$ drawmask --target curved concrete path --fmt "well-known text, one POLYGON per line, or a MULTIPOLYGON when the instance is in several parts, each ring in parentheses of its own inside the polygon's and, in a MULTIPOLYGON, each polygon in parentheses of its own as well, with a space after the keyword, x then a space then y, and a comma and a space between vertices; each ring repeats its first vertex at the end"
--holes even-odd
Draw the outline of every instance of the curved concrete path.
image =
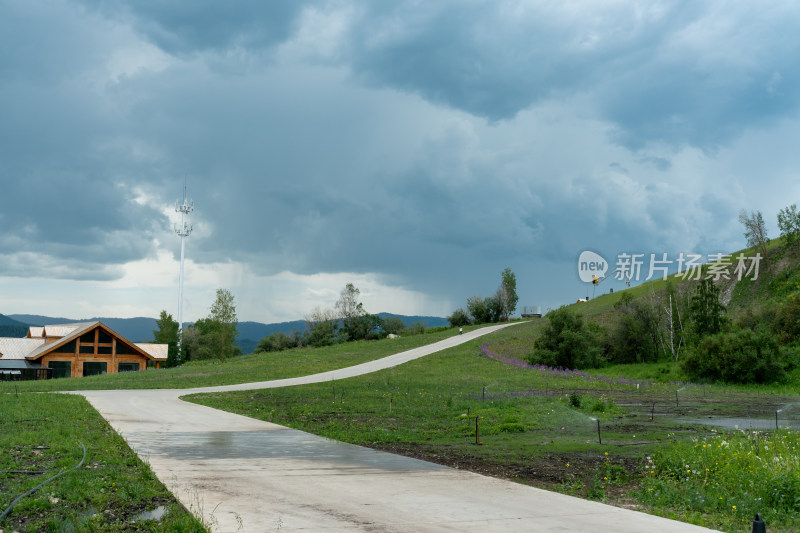
POLYGON ((387 368, 457 345, 512 324, 506 324, 479 329, 430 345, 348 368, 303 377, 248 384, 193 389, 80 391, 123 437, 177 498, 215 531, 257 533, 273 531, 288 532, 511 532, 515 531, 628 532, 699 532, 707 529, 413 459, 338 442, 258 420, 182 401, 179 396, 193 393, 261 389, 342 379, 387 368))

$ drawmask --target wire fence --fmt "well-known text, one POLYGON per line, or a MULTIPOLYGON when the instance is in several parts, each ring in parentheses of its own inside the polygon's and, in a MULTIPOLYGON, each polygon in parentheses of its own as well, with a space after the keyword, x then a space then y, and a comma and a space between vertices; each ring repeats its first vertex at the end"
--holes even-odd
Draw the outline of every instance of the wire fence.
POLYGON ((647 389, 631 390, 567 387, 502 391, 483 390, 468 395, 478 409, 484 402, 511 401, 527 398, 547 398, 560 400, 574 408, 550 424, 536 429, 544 440, 551 439, 554 433, 561 440, 568 439, 622 445, 634 445, 701 437, 724 430, 772 431, 777 429, 800 430, 800 401, 795 397, 732 391, 720 387, 699 385, 685 385, 675 390, 657 390, 647 389))

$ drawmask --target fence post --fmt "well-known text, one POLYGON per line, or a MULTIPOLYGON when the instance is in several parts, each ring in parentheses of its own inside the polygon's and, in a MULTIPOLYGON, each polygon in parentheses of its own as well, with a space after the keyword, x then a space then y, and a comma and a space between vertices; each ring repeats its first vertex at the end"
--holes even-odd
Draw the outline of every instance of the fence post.
POLYGON ((601 435, 600 425, 600 421, 601 420, 597 419, 597 424, 598 440, 599 444, 602 444, 601 435))
POLYGON ((479 435, 479 415, 476 415, 475 421, 476 431, 475 429, 476 440, 475 444, 478 445, 480 444, 479 435))

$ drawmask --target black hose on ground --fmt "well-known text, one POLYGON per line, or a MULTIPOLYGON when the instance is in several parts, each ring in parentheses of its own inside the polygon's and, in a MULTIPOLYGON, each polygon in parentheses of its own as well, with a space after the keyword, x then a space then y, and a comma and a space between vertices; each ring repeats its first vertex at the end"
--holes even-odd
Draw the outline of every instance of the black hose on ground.
POLYGON ((32 489, 17 497, 1 515, 0 513, 0 522, 6 518, 16 504, 25 497, 30 495, 37 491, 40 488, 51 481, 63 475, 79 468, 83 465, 86 457, 86 449, 84 445, 81 441, 78 441, 83 450, 83 456, 79 464, 71 468, 53 476, 38 485, 32 489))

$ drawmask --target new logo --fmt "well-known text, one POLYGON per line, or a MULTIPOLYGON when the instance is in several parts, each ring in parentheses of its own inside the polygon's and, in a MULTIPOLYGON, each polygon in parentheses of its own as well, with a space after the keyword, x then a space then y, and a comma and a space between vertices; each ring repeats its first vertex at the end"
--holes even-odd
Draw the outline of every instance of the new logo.
POLYGON ((598 254, 592 251, 586 250, 581 253, 578 259, 578 273, 581 281, 587 283, 591 283, 595 280, 604 277, 609 268, 609 264, 607 260, 598 254))

